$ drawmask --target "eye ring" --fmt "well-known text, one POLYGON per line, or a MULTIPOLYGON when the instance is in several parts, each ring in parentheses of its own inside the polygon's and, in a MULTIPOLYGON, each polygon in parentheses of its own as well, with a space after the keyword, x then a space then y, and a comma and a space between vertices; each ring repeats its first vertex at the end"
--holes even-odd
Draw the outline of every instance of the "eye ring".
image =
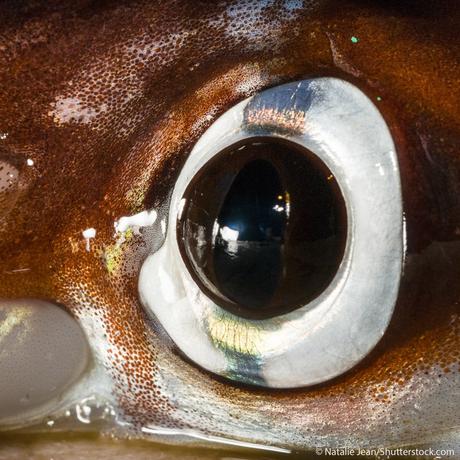
POLYGON ((145 261, 140 274, 139 289, 142 302, 157 318, 180 349, 193 361, 212 372, 242 382, 276 388, 301 387, 320 383, 342 374, 363 359, 382 337, 391 318, 398 293, 403 261, 404 243, 401 188, 398 163, 393 140, 384 120, 370 100, 352 84, 335 78, 322 78, 291 83, 266 90, 236 105, 217 120, 198 141, 186 162, 174 189, 171 201, 168 230, 163 247, 145 261), (348 234, 342 263, 330 285, 314 300, 295 311, 265 320, 251 320, 234 315, 222 309, 203 293, 193 280, 181 256, 177 241, 176 222, 183 208, 183 194, 190 181, 209 160, 226 148, 242 140, 260 136, 281 138, 306 148, 320 158, 335 176, 344 198, 347 210, 348 234))

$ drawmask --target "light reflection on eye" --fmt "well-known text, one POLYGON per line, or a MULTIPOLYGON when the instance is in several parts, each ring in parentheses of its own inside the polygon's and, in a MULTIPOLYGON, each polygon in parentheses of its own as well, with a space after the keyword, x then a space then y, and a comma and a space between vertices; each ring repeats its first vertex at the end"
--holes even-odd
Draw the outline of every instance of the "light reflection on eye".
POLYGON ((341 374, 357 363, 375 346, 387 327, 397 298, 403 260, 403 226, 399 170, 393 141, 384 120, 369 99, 353 85, 337 79, 325 78, 287 84, 263 92, 234 106, 212 125, 192 150, 173 191, 165 245, 145 261, 140 274, 139 291, 144 304, 156 317, 181 350, 196 363, 212 372, 241 382, 279 388, 299 387, 319 383, 341 374), (318 261, 322 251, 329 266, 315 265, 315 250, 318 261), (300 246, 290 243, 296 236, 300 246), (246 244, 246 256, 239 255, 246 244), (313 209, 321 200, 323 206, 313 209))

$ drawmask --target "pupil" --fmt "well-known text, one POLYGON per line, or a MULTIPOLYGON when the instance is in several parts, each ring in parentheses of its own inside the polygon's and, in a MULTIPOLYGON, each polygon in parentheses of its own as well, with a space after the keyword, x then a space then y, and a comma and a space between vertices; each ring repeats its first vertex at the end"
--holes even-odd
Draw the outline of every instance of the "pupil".
POLYGON ((219 230, 215 242, 213 258, 215 278, 218 286, 224 295, 239 304, 259 308, 268 304, 275 293, 282 273, 282 245, 286 222, 285 204, 283 200, 284 193, 278 173, 272 164, 265 160, 258 159, 248 163, 236 177, 225 199, 217 220, 219 230))
POLYGON ((197 173, 185 191, 185 205, 177 224, 178 243, 182 256, 195 281, 218 305, 240 316, 261 319, 283 314, 305 305, 316 297, 328 286, 338 269, 342 258, 346 239, 346 218, 345 205, 337 183, 326 165, 310 152, 296 144, 271 138, 258 138, 239 143, 218 154, 197 173))

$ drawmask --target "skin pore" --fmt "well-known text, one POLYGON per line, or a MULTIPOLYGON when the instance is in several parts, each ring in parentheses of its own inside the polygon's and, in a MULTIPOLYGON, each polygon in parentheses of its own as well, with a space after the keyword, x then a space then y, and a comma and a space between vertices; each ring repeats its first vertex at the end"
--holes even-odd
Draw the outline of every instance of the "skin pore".
POLYGON ((119 408, 137 436, 141 426, 194 429, 213 435, 305 450, 325 441, 335 444, 400 445, 459 441, 454 429, 458 410, 460 263, 460 172, 459 39, 460 11, 454 1, 382 2, 368 0, 294 1, 96 1, 4 1, 0 6, 0 160, 15 171, 12 187, 0 192, 0 299, 31 298, 45 299, 63 306, 85 325, 88 317, 104 326, 106 350, 103 359, 119 408), (273 391, 242 387, 214 377, 186 362, 144 310, 137 296, 137 272, 152 247, 138 234, 117 247, 113 234, 114 222, 121 217, 164 206, 188 152, 210 124, 227 109, 256 92, 281 83, 319 76, 334 76, 353 82, 373 100, 389 125, 399 156, 407 233, 407 260, 396 310, 387 333, 371 355, 344 376, 314 388, 285 391, 273 391), (88 252, 82 231, 90 228, 98 230, 88 252))

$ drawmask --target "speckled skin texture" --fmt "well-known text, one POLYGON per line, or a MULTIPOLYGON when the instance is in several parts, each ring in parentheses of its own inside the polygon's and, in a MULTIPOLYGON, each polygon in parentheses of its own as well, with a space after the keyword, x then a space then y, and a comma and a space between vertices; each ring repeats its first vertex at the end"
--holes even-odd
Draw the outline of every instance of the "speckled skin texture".
POLYGON ((114 382, 114 393, 125 418, 138 427, 149 425, 193 428, 215 435, 301 449, 319 445, 371 445, 417 443, 454 429, 458 422, 459 397, 460 203, 460 84, 460 10, 454 1, 257 1, 74 1, 3 1, 0 6, 0 163, 17 172, 6 186, 0 177, 0 298, 34 297, 59 302, 84 323, 89 317, 105 330, 104 365, 114 382), (277 392, 243 387, 217 379, 186 362, 144 310, 138 299, 137 278, 141 262, 157 243, 153 234, 136 235, 114 250, 113 223, 120 217, 163 205, 189 150, 214 119, 243 98, 275 84, 318 76, 335 76, 353 82, 375 101, 391 129, 399 155, 407 229, 408 255, 399 298, 390 328, 376 349, 357 367, 336 380, 315 388, 277 392), (82 231, 93 226, 98 231, 87 252, 82 231))

